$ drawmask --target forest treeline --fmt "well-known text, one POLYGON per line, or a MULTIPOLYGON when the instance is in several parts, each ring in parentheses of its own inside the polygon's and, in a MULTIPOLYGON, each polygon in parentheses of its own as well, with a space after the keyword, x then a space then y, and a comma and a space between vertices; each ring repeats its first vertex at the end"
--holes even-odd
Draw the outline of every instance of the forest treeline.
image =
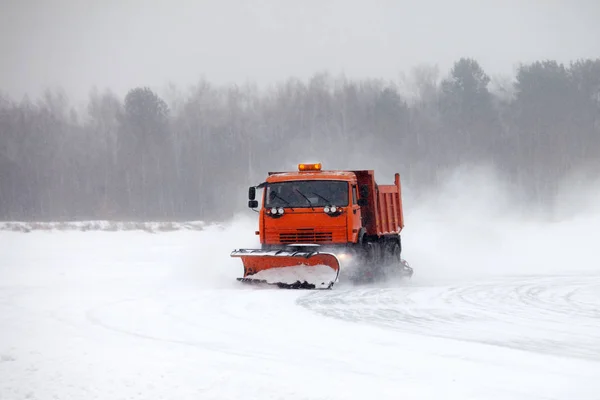
POLYGON ((203 80, 185 92, 174 92, 168 101, 147 87, 133 87, 122 99, 110 92, 91 91, 86 112, 77 112, 59 92, 49 92, 34 101, 27 99, 16 101, 0 94, 0 220, 124 219, 129 220, 206 220, 227 218, 245 206, 248 185, 260 183, 268 171, 294 168, 298 162, 323 161, 326 168, 384 169, 380 180, 392 182, 394 171, 402 172, 404 184, 416 188, 438 183, 440 171, 466 164, 491 164, 529 194, 531 201, 542 204, 553 196, 561 179, 579 167, 600 171, 600 59, 579 60, 566 65, 550 60, 521 65, 511 79, 492 91, 490 78, 475 59, 462 58, 444 75, 434 67, 416 68, 408 80, 393 82, 376 79, 353 80, 321 73, 304 82, 292 78, 261 92, 253 85, 220 87, 203 80))

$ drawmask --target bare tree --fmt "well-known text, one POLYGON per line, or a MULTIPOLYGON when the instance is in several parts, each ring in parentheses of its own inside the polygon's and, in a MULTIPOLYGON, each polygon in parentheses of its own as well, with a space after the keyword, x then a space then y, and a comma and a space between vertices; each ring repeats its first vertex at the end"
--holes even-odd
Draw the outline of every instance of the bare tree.
POLYGON ((578 60, 567 66, 550 60, 521 65, 514 77, 492 80, 475 59, 462 58, 442 77, 437 66, 418 66, 396 83, 375 79, 351 79, 320 72, 306 81, 290 78, 263 92, 252 85, 218 87, 203 79, 185 93, 173 87, 167 92, 171 105, 148 87, 132 88, 122 100, 110 92, 91 91, 86 112, 75 112, 62 91, 48 91, 37 99, 17 102, 0 94, 0 219, 71 219, 75 218, 146 219, 223 219, 244 207, 245 187, 263 178, 266 171, 293 168, 297 161, 326 160, 329 168, 368 168, 402 170, 405 182, 415 189, 437 183, 441 171, 468 163, 492 163, 531 194, 532 200, 549 203, 562 177, 578 168, 600 168, 600 60, 578 60))

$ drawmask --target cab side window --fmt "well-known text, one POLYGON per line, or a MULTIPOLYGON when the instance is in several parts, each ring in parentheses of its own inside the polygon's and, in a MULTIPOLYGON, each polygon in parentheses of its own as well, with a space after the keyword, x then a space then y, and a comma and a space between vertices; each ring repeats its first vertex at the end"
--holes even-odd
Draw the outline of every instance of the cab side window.
POLYGON ((357 188, 354 184, 354 186, 352 186, 352 204, 355 205, 357 204, 357 188))

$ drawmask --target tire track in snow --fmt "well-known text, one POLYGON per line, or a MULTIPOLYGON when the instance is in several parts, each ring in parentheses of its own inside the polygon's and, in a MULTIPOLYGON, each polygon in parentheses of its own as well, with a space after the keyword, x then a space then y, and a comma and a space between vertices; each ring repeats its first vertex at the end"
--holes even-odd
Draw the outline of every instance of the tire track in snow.
POLYGON ((600 278, 600 274, 586 275, 536 276, 512 278, 501 278, 487 281, 435 286, 409 286, 399 289, 363 288, 329 292, 312 293, 297 300, 297 304, 325 316, 356 322, 373 324, 387 328, 411 333, 484 343, 524 350, 600 361, 600 278))
MULTIPOLYGON (((289 338, 295 327, 290 324, 289 311, 296 308, 294 300, 303 293, 295 291, 284 291, 277 289, 207 290, 197 293, 186 293, 174 295, 172 288, 145 296, 128 298, 99 304, 87 310, 86 318, 92 325, 123 336, 166 344, 183 346, 205 352, 210 352, 233 357, 220 362, 228 363, 230 371, 244 369, 238 366, 245 362, 266 362, 276 366, 284 364, 286 368, 303 368, 307 361, 317 363, 324 372, 344 365, 346 372, 385 381, 386 377, 380 373, 372 371, 366 366, 352 367, 344 360, 331 359, 323 346, 307 337, 307 342, 314 348, 311 354, 296 354, 295 349, 289 350, 289 338), (224 296, 234 301, 218 301, 224 296), (247 346, 240 345, 240 339, 247 341, 247 346), (287 352, 293 353, 294 357, 284 357, 287 352), (131 318, 122 319, 123 311, 131 318), (268 335, 264 334, 268 325, 268 335), (208 310, 208 315, 202 315, 208 310)), ((310 312, 306 311, 308 315, 314 317, 310 312)))
MULTIPOLYGON (((86 311, 86 318, 91 324, 113 332, 135 338, 185 346, 237 356, 248 356, 248 353, 237 351, 219 341, 202 338, 188 339, 180 332, 189 332, 189 327, 195 325, 196 329, 201 327, 204 331, 211 330, 210 324, 192 324, 189 319, 179 318, 173 318, 172 312, 168 311, 172 306, 161 305, 157 308, 155 302, 159 295, 125 299, 100 304, 86 311), (110 321, 115 309, 131 309, 131 315, 135 315, 136 310, 153 310, 148 315, 140 314, 138 319, 141 323, 130 320, 124 320, 110 321), (188 329, 160 331, 161 326, 177 327, 184 325, 190 325, 183 327, 188 329), (148 333, 149 328, 142 326, 149 324, 153 333, 148 333)), ((254 357, 265 359, 260 355, 251 354, 254 357)))

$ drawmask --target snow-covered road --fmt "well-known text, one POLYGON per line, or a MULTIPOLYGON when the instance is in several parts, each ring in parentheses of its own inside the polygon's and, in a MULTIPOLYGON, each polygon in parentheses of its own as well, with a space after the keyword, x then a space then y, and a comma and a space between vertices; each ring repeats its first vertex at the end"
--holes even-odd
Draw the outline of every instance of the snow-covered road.
POLYGON ((322 294, 316 293, 300 298, 297 303, 322 315, 338 318, 346 321, 363 322, 402 332, 409 332, 421 335, 455 339, 572 358, 579 358, 600 362, 600 274, 586 275, 533 276, 522 278, 507 278, 447 285, 416 285, 400 289, 355 289, 322 294))
POLYGON ((594 266, 577 269, 542 268, 526 270, 520 267, 500 273, 488 273, 439 276, 431 265, 430 252, 419 253, 417 243, 412 264, 417 274, 412 282, 388 287, 351 287, 341 284, 331 291, 291 291, 241 286, 234 278, 241 272, 239 260, 228 258, 231 248, 254 244, 252 222, 234 226, 167 233, 125 232, 0 232, 0 399, 337 399, 600 399, 600 270, 594 266))

